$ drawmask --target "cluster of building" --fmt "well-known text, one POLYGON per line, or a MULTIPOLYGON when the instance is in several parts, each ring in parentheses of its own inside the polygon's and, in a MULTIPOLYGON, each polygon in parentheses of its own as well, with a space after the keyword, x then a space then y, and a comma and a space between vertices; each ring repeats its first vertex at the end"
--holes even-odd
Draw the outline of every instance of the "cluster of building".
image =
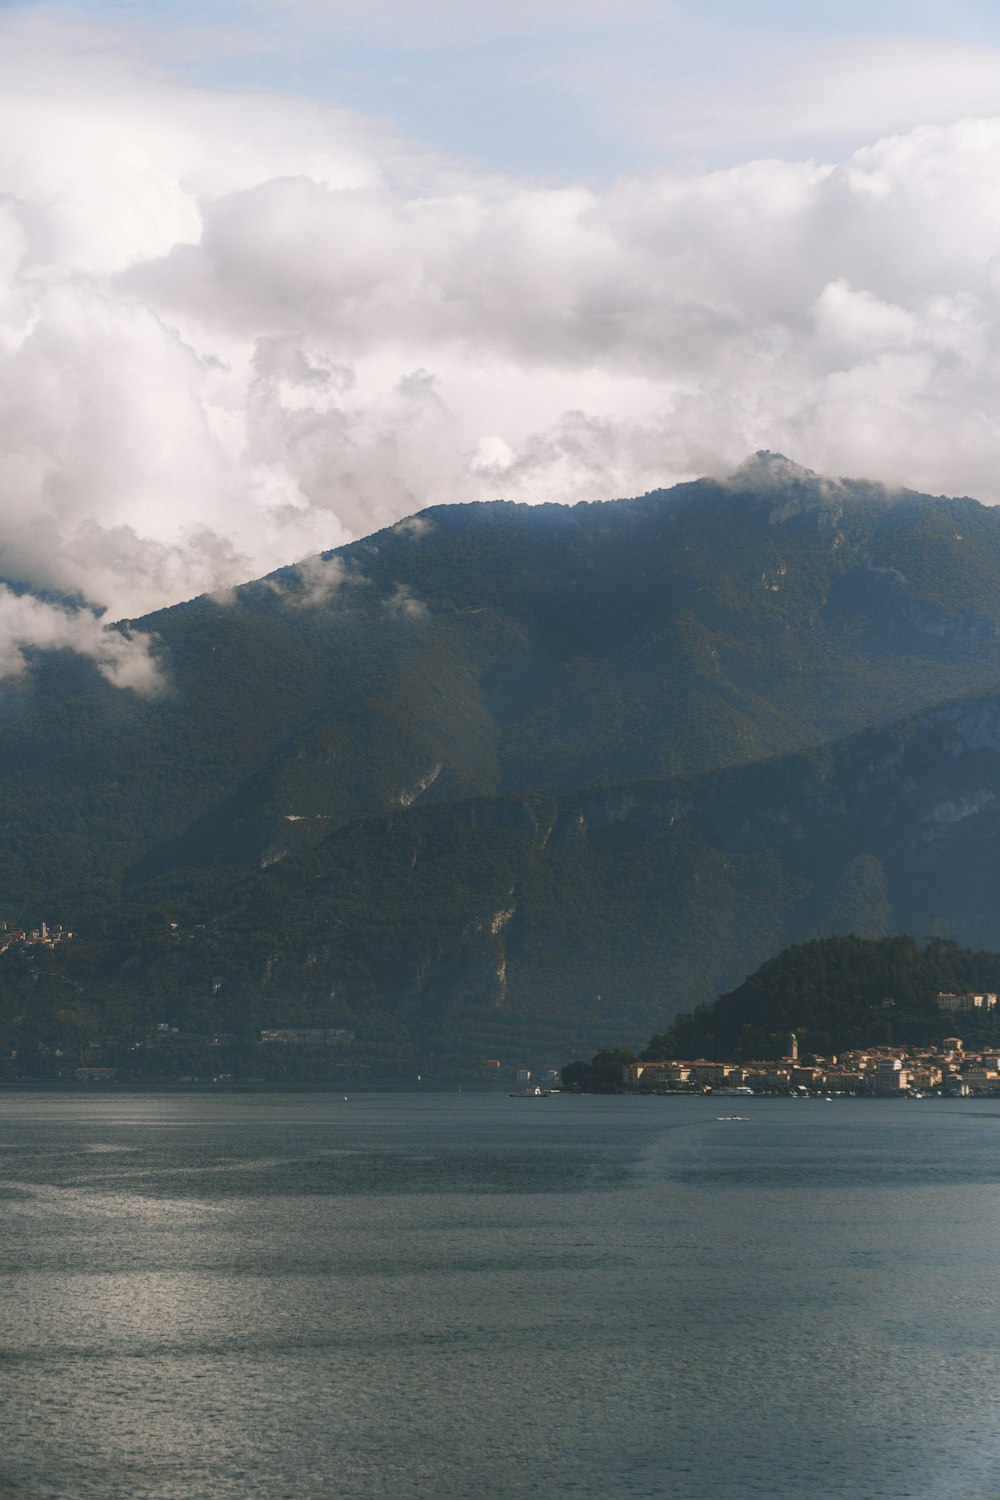
MULTIPOLYGON (((177 1043, 192 1043, 218 1047, 232 1044, 235 1040, 235 1034, 230 1032, 204 1033, 182 1030, 178 1027, 169 1023, 162 1022, 156 1024, 148 1040, 152 1043, 172 1042, 177 1043)), ((132 1045, 132 1050, 139 1050, 145 1043, 137 1042, 132 1045)))
POLYGON ((826 1058, 814 1057, 807 1063, 799 1059, 797 1037, 792 1032, 788 1039, 786 1055, 780 1059, 732 1064, 701 1059, 691 1060, 636 1061, 623 1067, 624 1086, 657 1092, 702 1092, 737 1089, 756 1093, 836 1093, 892 1097, 911 1096, 931 1091, 963 1097, 978 1093, 1000 1091, 1000 1048, 966 1052, 961 1038, 946 1037, 939 1047, 908 1049, 875 1046, 851 1051, 826 1058))
POLYGON ((351 1043, 355 1038, 355 1032, 351 1029, 312 1027, 303 1028, 283 1027, 260 1030, 260 1042, 267 1043, 305 1044, 351 1043))
POLYGON ((21 949, 34 946, 51 947, 74 938, 74 933, 63 928, 61 924, 55 924, 50 927, 43 921, 38 928, 9 927, 5 922, 0 927, 0 954, 12 949, 21 949))

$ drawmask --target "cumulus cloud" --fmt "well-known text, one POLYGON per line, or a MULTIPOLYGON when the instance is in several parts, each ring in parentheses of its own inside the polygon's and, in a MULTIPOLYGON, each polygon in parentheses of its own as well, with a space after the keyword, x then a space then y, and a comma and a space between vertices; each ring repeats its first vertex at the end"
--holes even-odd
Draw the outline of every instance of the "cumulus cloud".
MULTIPOLYGON (((266 580, 270 589, 293 609, 312 609, 328 607, 346 587, 367 587, 367 581, 359 571, 346 567, 341 556, 320 554, 308 558, 281 577, 266 580)), ((217 602, 224 605, 237 602, 238 594, 216 595, 217 602)))
MULTIPOLYGON (((224 590, 441 502, 495 498, 569 501, 629 494, 704 472, 725 473, 756 448, 782 449, 811 468, 999 500, 1000 120, 970 120, 887 136, 837 162, 758 160, 724 170, 666 169, 605 185, 549 185, 479 173, 422 155, 345 112, 275 97, 188 89, 108 54, 82 68, 18 31, 0 60, 0 576, 130 617, 199 592, 224 590)), ((13 662, 44 626, 118 682, 142 678, 141 648, 99 630, 1 596, 0 635, 13 662)), ((301 597, 328 603, 345 583, 335 567, 321 563, 301 577, 301 597)), ((396 612, 419 614, 418 601, 397 598, 396 612)))
POLYGON ((130 689, 143 696, 154 696, 163 685, 154 643, 147 633, 131 631, 125 627, 103 626, 91 611, 61 607, 28 594, 19 594, 0 584, 0 679, 18 676, 25 670, 32 652, 65 650, 92 660, 104 678, 117 687, 130 689))
POLYGON ((407 585, 398 584, 384 602, 384 608, 391 615, 400 619, 415 621, 427 618, 429 612, 426 605, 414 595, 407 585))

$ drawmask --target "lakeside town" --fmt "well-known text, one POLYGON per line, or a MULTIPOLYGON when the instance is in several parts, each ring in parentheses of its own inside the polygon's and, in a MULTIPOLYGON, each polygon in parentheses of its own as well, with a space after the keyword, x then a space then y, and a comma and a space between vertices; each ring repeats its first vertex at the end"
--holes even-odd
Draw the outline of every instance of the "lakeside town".
MULTIPOLYGON (((833 1094, 884 1097, 919 1097, 931 1093, 960 1097, 1000 1092, 1000 1046, 968 1050, 960 1036, 945 1036, 940 1044, 916 1048, 875 1045, 823 1057, 811 1053, 800 1055, 799 1037, 793 1032, 788 1035, 785 1053, 780 1058, 733 1063, 704 1059, 636 1060, 622 1065, 621 1084, 625 1089, 652 1092, 693 1093, 833 1094)), ((939 1009, 946 1015, 982 1017, 997 1010, 996 993, 941 993, 934 997, 939 1009)))

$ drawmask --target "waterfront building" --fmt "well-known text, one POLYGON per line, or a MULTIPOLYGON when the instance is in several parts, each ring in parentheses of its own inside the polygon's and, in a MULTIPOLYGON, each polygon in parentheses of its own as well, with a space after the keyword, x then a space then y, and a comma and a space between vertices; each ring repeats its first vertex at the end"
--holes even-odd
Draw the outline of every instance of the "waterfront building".
POLYGON ((666 1061, 639 1061, 626 1065, 623 1071, 623 1081, 626 1086, 635 1087, 642 1083, 642 1087, 656 1089, 672 1088, 689 1083, 691 1070, 690 1065, 680 1061, 668 1060, 666 1061))
POLYGON ((812 1089, 822 1084, 824 1077, 823 1071, 819 1067, 795 1065, 791 1073, 791 1080, 794 1087, 812 1089))
POLYGON ((880 1097, 898 1095, 907 1091, 910 1083, 910 1076, 901 1059, 897 1056, 881 1058, 873 1071, 869 1076, 869 1085, 871 1092, 880 1097))
POLYGON ((932 1089, 940 1086, 943 1078, 942 1068, 934 1064, 921 1062, 911 1069, 911 1086, 920 1089, 932 1089))
POLYGON ((828 1071, 825 1076, 825 1084, 827 1089, 831 1091, 850 1093, 860 1092, 864 1083, 863 1074, 859 1071, 839 1069, 828 1071))
POLYGON ((733 1069, 731 1065, 699 1059, 691 1064, 690 1071, 691 1081, 703 1085, 713 1085, 725 1082, 733 1069))
POLYGON ((998 1082, 998 1075, 996 1070, 987 1067, 980 1063, 968 1065, 962 1076, 972 1091, 980 1091, 996 1087, 998 1082))

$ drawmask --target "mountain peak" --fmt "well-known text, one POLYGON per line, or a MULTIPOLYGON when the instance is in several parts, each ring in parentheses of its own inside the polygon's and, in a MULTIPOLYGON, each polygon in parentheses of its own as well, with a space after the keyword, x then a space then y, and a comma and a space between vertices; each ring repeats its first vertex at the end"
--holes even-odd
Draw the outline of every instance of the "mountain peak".
POLYGON ((767 490, 786 490, 791 486, 831 484, 814 471, 798 464, 783 454, 764 449, 757 451, 742 462, 726 482, 733 487, 761 492, 767 490))
POLYGON ((771 525, 785 523, 796 516, 811 514, 822 524, 838 524, 843 514, 845 503, 862 492, 882 491, 882 487, 861 482, 830 478, 796 463, 783 454, 766 450, 759 450, 744 461, 723 483, 731 490, 761 504, 768 509, 771 525))

